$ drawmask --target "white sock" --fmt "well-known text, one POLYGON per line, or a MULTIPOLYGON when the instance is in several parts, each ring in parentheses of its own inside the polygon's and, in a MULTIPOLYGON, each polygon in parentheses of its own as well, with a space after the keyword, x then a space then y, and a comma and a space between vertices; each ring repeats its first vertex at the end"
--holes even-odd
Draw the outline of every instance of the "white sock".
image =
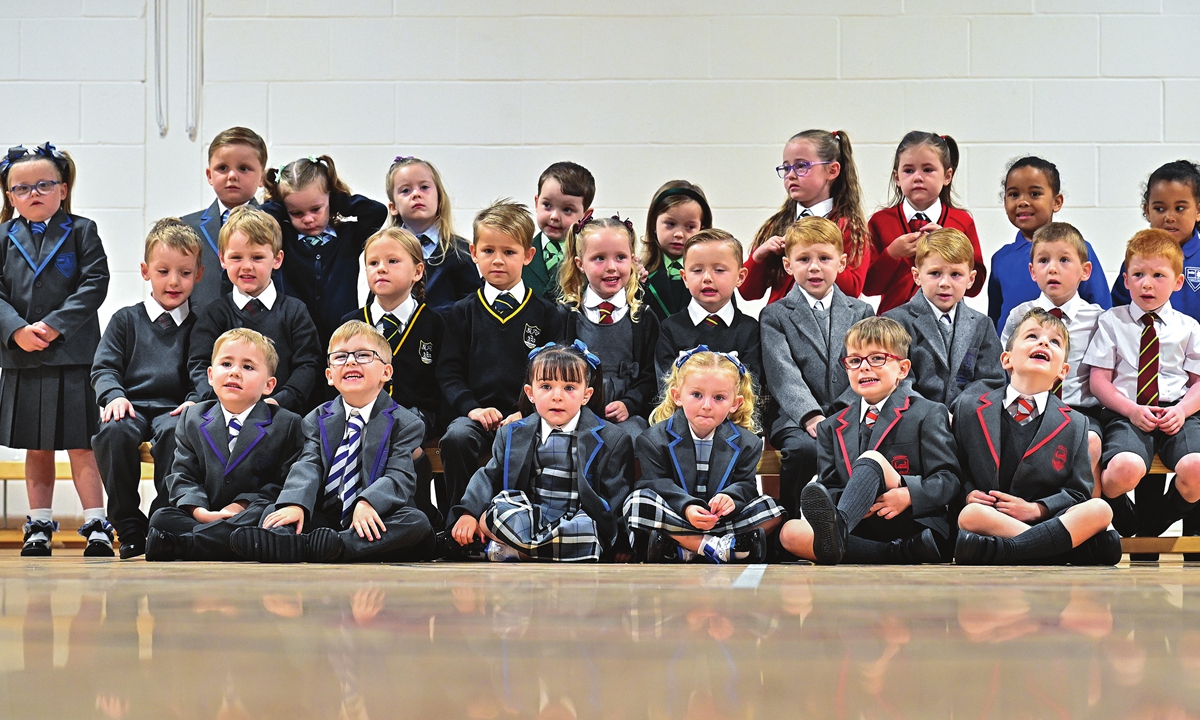
POLYGON ((83 514, 85 522, 97 519, 102 521, 106 519, 105 510, 102 508, 85 508, 83 514))
POLYGON ((700 548, 701 552, 721 562, 728 562, 731 554, 732 542, 730 542, 733 536, 715 536, 707 534, 702 539, 700 548), (706 547, 711 548, 711 552, 706 551, 706 547))
MULTIPOLYGON (((105 512, 103 508, 84 508, 84 514, 85 524, 94 520, 98 520, 105 524, 106 521, 105 512)), ((111 545, 111 539, 105 531, 101 530, 93 530, 87 538, 89 542, 101 542, 111 545)))
POLYGON ((678 547, 680 559, 684 562, 689 562, 696 557, 697 553, 689 550, 681 546, 678 547))
POLYGON ((31 521, 52 522, 52 508, 37 508, 35 509, 29 509, 28 516, 31 521))

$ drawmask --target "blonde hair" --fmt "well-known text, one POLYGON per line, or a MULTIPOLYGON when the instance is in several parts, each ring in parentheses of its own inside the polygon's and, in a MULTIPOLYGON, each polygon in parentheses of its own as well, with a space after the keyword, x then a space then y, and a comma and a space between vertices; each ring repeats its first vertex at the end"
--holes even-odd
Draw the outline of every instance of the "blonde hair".
POLYGON ((273 217, 261 210, 244 204, 231 210, 227 220, 220 230, 218 241, 218 247, 221 257, 225 254, 230 239, 235 232, 242 232, 250 245, 270 246, 273 255, 278 255, 282 250, 282 232, 278 223, 273 217))
POLYGON ((805 247, 817 244, 828 244, 834 247, 839 254, 845 253, 842 233, 835 223, 823 217, 809 216, 800 219, 789 226, 784 234, 785 246, 785 255, 789 256, 798 244, 805 247))
MULTIPOLYGON (((559 282, 562 294, 561 302, 566 305, 572 305, 582 308, 583 299, 588 282, 585 272, 577 266, 575 260, 583 258, 586 252, 586 238, 605 229, 611 229, 629 238, 631 262, 635 258, 636 237, 632 227, 614 216, 610 218, 594 218, 585 223, 577 233, 574 225, 569 229, 564 246, 564 256, 559 269, 559 282)), ((641 290, 636 267, 631 267, 630 275, 624 290, 631 318, 635 323, 639 318, 643 304, 641 300, 641 290)))
POLYGON ((716 244, 723 245, 730 249, 736 259, 737 267, 740 268, 744 262, 744 250, 742 244, 729 232, 716 228, 710 228, 699 231, 685 242, 684 251, 682 257, 686 258, 687 254, 693 247, 703 244, 716 244))
POLYGON ((1070 354, 1070 341, 1069 330, 1063 320, 1040 308, 1034 307, 1024 314, 1012 334, 1008 337, 1004 348, 1006 352, 1011 352, 1021 328, 1026 322, 1033 321, 1044 328, 1053 328, 1060 332, 1064 340, 1064 354, 1070 354))
POLYGON ((151 229, 145 241, 144 256, 144 262, 149 263, 154 249, 160 246, 164 246, 186 255, 194 256, 199 264, 201 252, 201 242, 194 229, 184 223, 179 218, 169 217, 158 220, 151 229))
MULTIPOLYGON (((368 251, 374 245, 387 239, 396 242, 412 261, 415 266, 425 264, 425 260, 420 242, 412 233, 396 225, 393 225, 378 231, 369 237, 363 246, 363 257, 365 266, 368 251)), ((411 295, 419 301, 424 301, 425 280, 424 275, 411 287, 411 295)))
POLYGON ((756 399, 753 379, 749 372, 740 373, 738 367, 722 353, 703 351, 692 354, 680 367, 673 362, 665 383, 666 389, 662 400, 651 414, 649 420, 652 424, 664 421, 669 418, 680 408, 670 394, 671 389, 680 389, 690 374, 696 372, 718 373, 725 374, 736 386, 735 394, 743 398, 742 406, 728 416, 733 423, 751 432, 759 432, 758 419, 756 415, 756 399))
POLYGON ((1054 242, 1064 242, 1070 245, 1075 252, 1080 263, 1089 262, 1089 252, 1084 239, 1081 234, 1073 225, 1063 222, 1051 222, 1038 229, 1033 236, 1030 254, 1030 260, 1032 261, 1039 245, 1054 242))
POLYGON ((948 263, 959 264, 966 264, 969 269, 974 269, 974 251, 971 242, 963 232, 954 228, 941 228, 925 235, 918 241, 915 259, 915 265, 919 268, 930 255, 936 254, 948 263))
MULTIPOLYGON (((267 199, 282 201, 290 194, 303 189, 316 182, 320 182, 324 193, 331 194, 351 195, 351 190, 338 176, 333 159, 327 155, 305 157, 266 171, 263 179, 267 199)), ((331 223, 336 220, 331 216, 331 223)))
POLYGON ((509 198, 505 198, 496 201, 476 214, 473 223, 473 244, 477 243, 480 229, 485 227, 499 232, 520 243, 525 250, 532 248, 532 241, 535 233, 534 224, 528 207, 509 198))
POLYGON ((327 352, 332 353, 336 345, 358 338, 365 339, 374 346, 385 364, 391 364, 392 350, 386 338, 374 327, 364 322, 357 320, 352 320, 344 323, 333 332, 328 345, 327 352))
POLYGON ((1167 231, 1158 229, 1146 229, 1138 232, 1130 239, 1127 245, 1125 257, 1125 264, 1127 269, 1135 256, 1147 259, 1159 258, 1167 260, 1177 276, 1183 272, 1183 263, 1184 259, 1181 247, 1167 231))
POLYGON ((860 349, 868 345, 874 345, 902 358, 908 358, 911 341, 911 336, 901 324, 891 318, 880 316, 873 316, 861 320, 852 325, 845 337, 844 344, 847 348, 852 347, 860 349))
POLYGON ((240 327, 226 331, 218 337, 214 343, 210 362, 215 364, 221 348, 226 344, 238 341, 248 344, 262 353, 269 375, 273 376, 278 366, 278 355, 272 340, 257 331, 248 328, 240 327))
MULTIPOLYGON (((444 255, 449 250, 455 236, 452 220, 451 202, 439 172, 430 162, 414 157, 397 156, 388 170, 385 180, 385 190, 388 201, 393 202, 393 192, 395 188, 395 175, 398 170, 409 165, 421 165, 429 170, 438 196, 434 225, 438 229, 440 247, 444 255)), ((391 225, 399 227, 403 221, 398 214, 389 216, 391 225)))

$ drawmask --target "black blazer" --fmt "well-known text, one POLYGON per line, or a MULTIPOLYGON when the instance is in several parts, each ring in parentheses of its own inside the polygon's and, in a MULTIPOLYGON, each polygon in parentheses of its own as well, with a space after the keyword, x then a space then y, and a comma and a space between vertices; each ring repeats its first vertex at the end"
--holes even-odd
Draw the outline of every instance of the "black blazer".
MULTIPOLYGON (((633 346, 632 353, 637 365, 636 381, 629 386, 624 397, 605 398, 606 404, 617 401, 623 402, 631 416, 647 417, 652 408, 652 404, 656 396, 658 383, 655 371, 655 353, 660 332, 658 320, 654 314, 643 307, 641 314, 637 321, 632 323, 633 331, 633 346)), ((574 306, 564 307, 566 331, 565 338, 568 343, 579 338, 577 329, 582 311, 574 306)), ((606 360, 601 357, 602 368, 606 360)))
MULTIPOLYGON (((902 385, 886 400, 872 429, 867 448, 880 452, 900 475, 911 496, 913 517, 917 522, 938 532, 943 537, 949 537, 948 507, 960 494, 959 465, 945 405, 922 398, 902 385)), ((861 424, 859 420, 860 405, 856 402, 820 423, 817 432, 819 478, 837 500, 849 480, 851 467, 859 454, 861 424)))
MULTIPOLYGON (((574 444, 581 508, 595 521, 602 546, 605 550, 612 548, 617 541, 617 532, 623 505, 632 484, 635 466, 632 444, 629 435, 614 425, 603 421, 585 407, 581 412, 575 433, 577 439, 574 444)), ((447 524, 450 529, 465 512, 478 519, 499 493, 505 490, 520 490, 532 497, 533 460, 540 441, 540 417, 536 413, 499 429, 494 443, 492 458, 472 476, 460 504, 451 509, 447 524)))
POLYGON ((762 494, 757 489, 756 473, 763 446, 762 438, 727 420, 715 429, 709 464, 709 476, 705 496, 695 494, 696 474, 695 446, 686 417, 680 408, 669 418, 652 426, 636 438, 636 454, 641 466, 641 477, 633 488, 653 490, 682 517, 688 505, 707 506, 710 499, 720 492, 727 495, 735 502, 735 513, 762 494))
POLYGON ((35 249, 33 237, 27 222, 19 218, 0 224, 0 367, 7 369, 35 368, 40 366, 91 365, 101 337, 97 312, 107 295, 109 276, 107 258, 94 222, 84 217, 68 214, 60 209, 47 223, 39 252, 35 249), (62 333, 44 351, 31 353, 22 350, 12 339, 15 331, 40 320, 62 333))
POLYGON ((228 430, 219 401, 213 400, 186 407, 177 424, 175 458, 166 482, 171 505, 175 507, 199 507, 210 510, 218 510, 235 501, 249 503, 259 498, 273 499, 280 491, 290 469, 300 456, 304 442, 300 416, 260 400, 249 413, 231 452, 228 446, 228 430))
POLYGON ((425 262, 424 280, 425 284, 424 302, 439 313, 444 314, 458 301, 473 294, 482 287, 483 281, 471 256, 468 242, 463 237, 455 236, 450 240, 448 249, 443 250, 442 243, 425 262))
MULTIPOLYGON (((1052 516, 1092 497, 1093 481, 1088 446, 1088 419, 1050 393, 1038 431, 1015 471, 1009 492, 1029 502, 1038 502, 1046 506, 1052 516)), ((961 502, 973 489, 985 492, 999 489, 1002 416, 1006 387, 980 395, 962 395, 954 405, 954 433, 962 469, 961 502)))
POLYGON ((659 267, 647 279, 643 284, 645 303, 661 322, 687 307, 692 298, 682 280, 674 280, 669 277, 663 260, 659 267))

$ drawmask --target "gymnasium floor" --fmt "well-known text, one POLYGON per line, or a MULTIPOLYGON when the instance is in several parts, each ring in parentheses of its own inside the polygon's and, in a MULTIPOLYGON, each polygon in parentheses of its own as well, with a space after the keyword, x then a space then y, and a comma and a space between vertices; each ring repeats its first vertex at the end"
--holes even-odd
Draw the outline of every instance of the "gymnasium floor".
POLYGON ((82 561, 74 551, 43 561, 24 561, 13 551, 0 552, 0 718, 534 718, 1081 718, 1200 718, 1200 573, 1197 568, 1167 563, 1112 569, 817 568, 809 566, 608 566, 576 567, 431 564, 419 566, 288 566, 82 561))

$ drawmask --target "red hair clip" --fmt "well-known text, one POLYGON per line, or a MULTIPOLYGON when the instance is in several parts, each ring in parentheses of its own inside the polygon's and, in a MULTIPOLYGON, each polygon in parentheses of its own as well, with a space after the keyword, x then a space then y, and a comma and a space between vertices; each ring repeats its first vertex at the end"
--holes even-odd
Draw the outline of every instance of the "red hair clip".
POLYGON ((593 210, 589 209, 581 219, 573 225, 573 232, 577 235, 581 232, 582 228, 592 220, 593 216, 593 210))

